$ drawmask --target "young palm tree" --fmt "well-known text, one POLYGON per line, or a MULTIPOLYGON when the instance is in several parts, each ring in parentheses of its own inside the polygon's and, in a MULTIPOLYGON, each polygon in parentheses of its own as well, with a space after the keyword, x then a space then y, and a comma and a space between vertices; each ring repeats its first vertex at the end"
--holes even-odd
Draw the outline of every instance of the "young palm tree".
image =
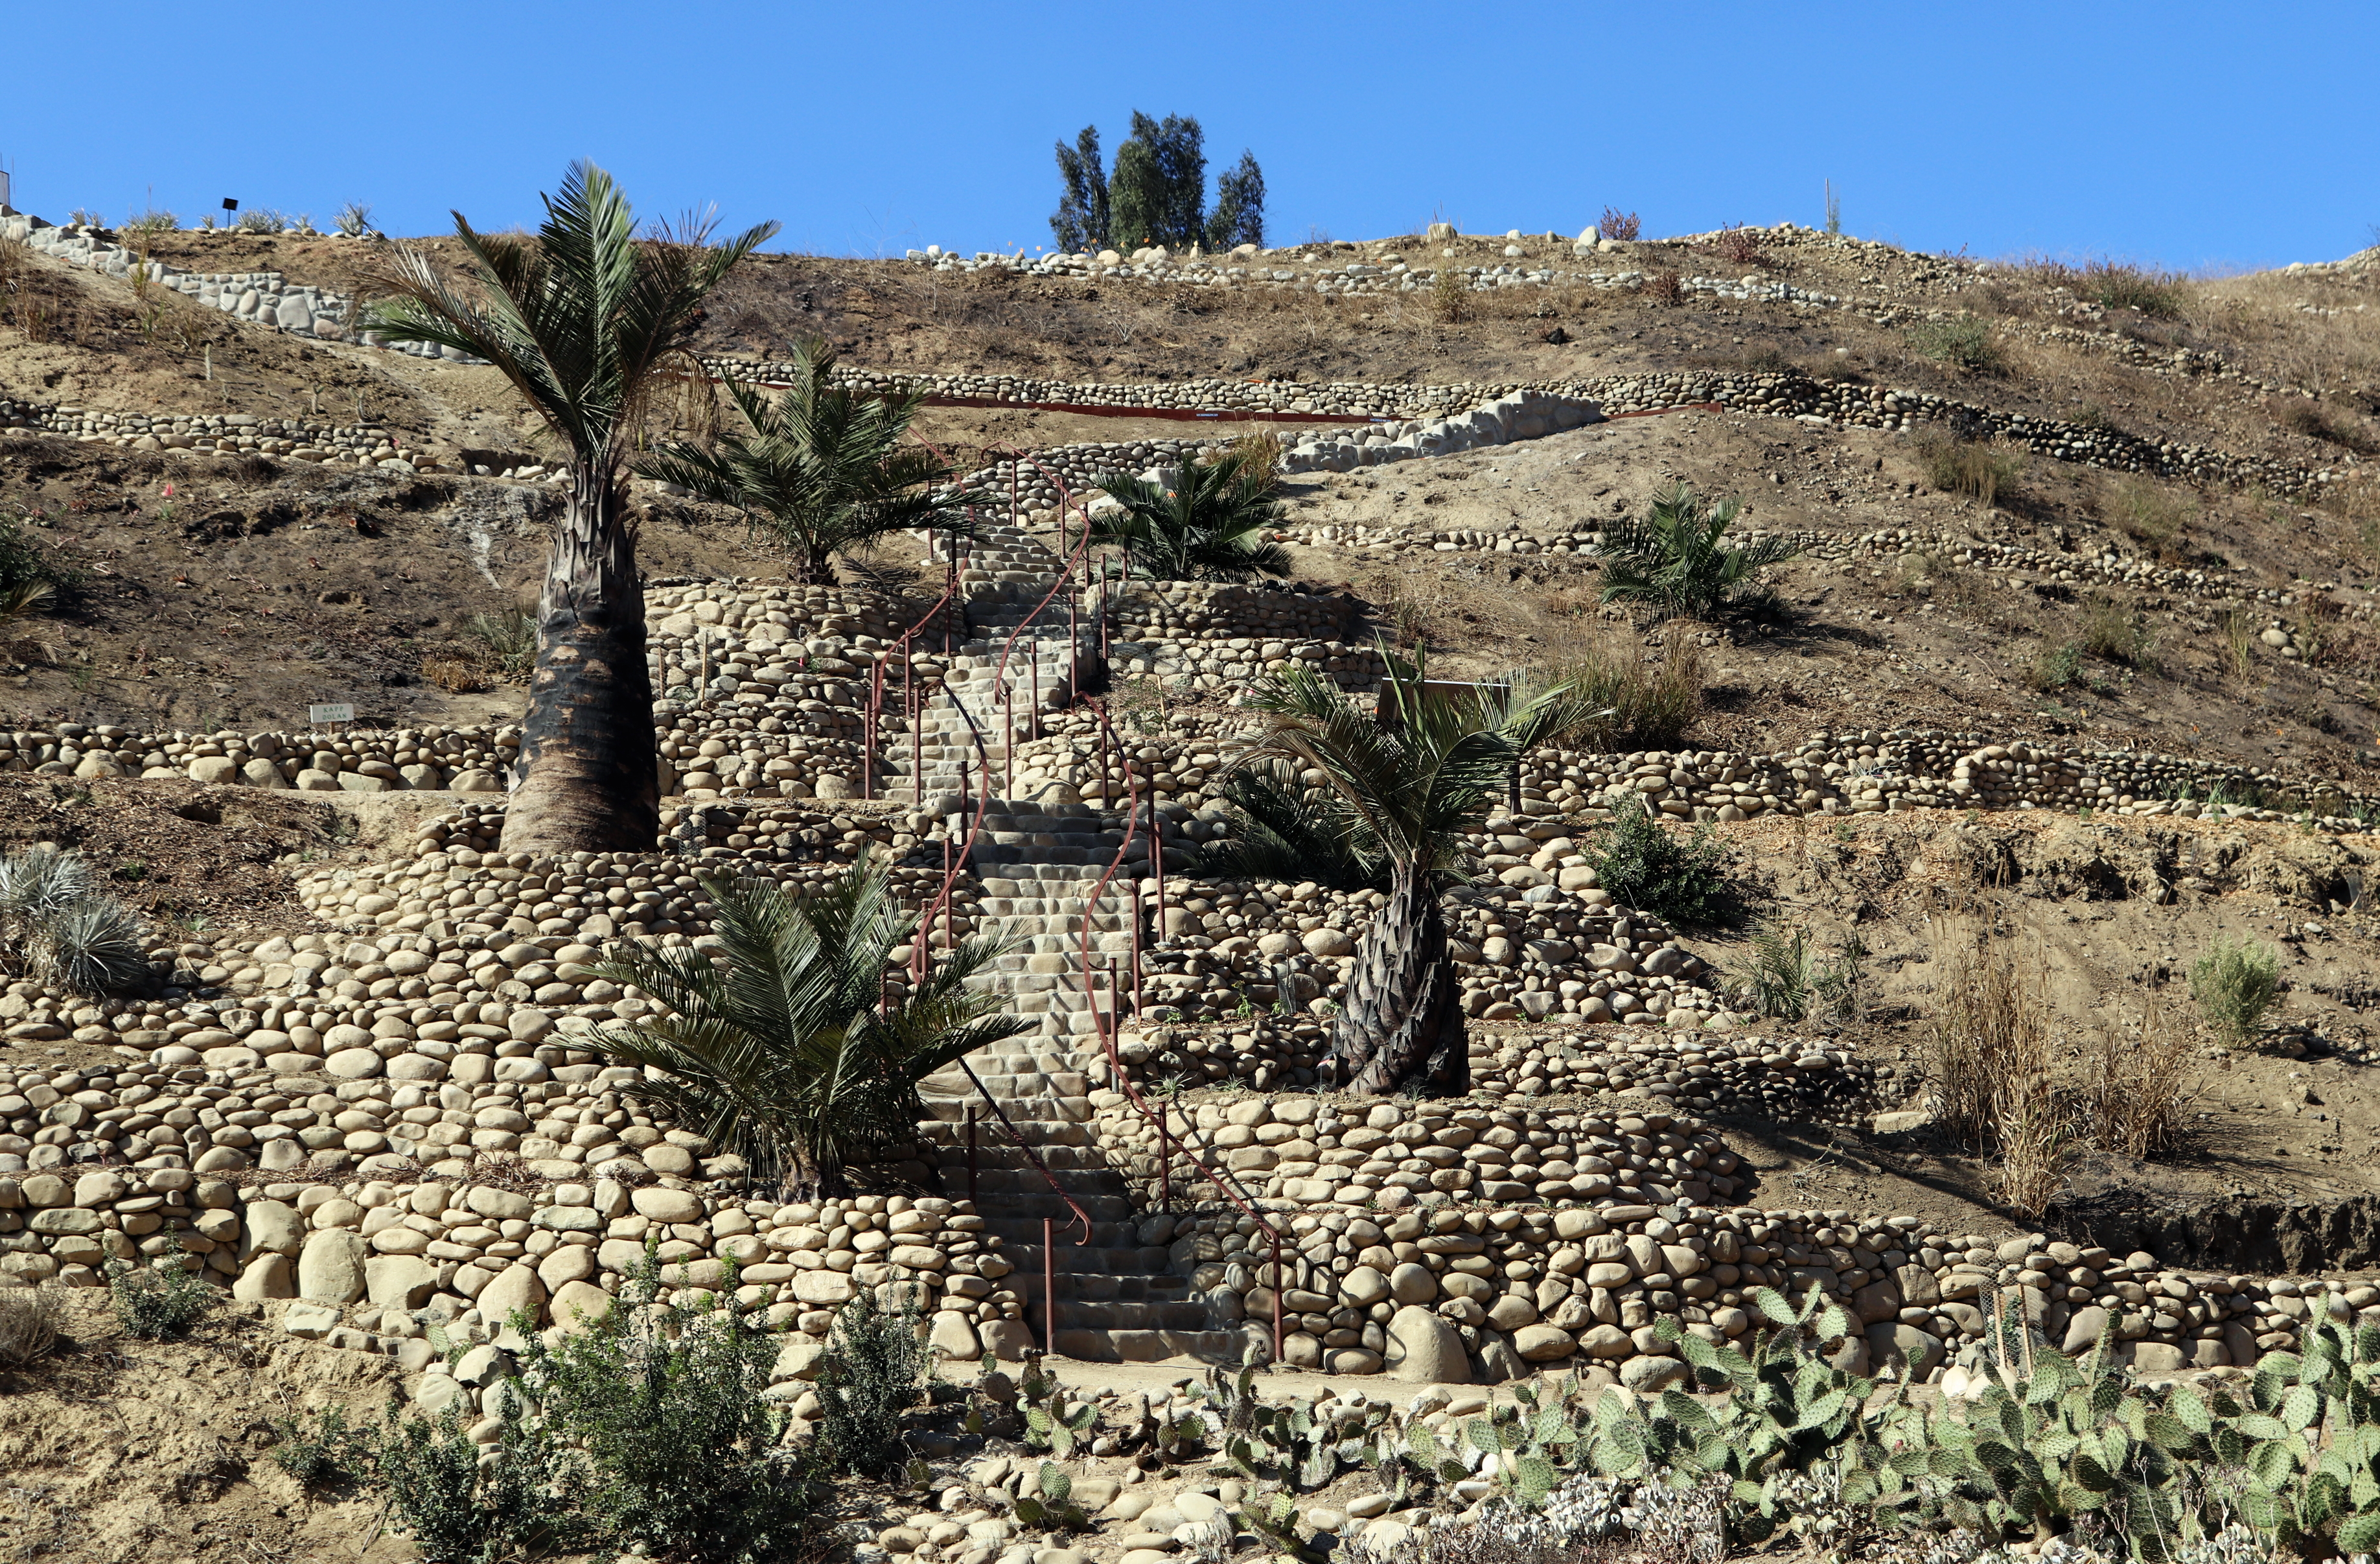
POLYGON ((830 377, 836 358, 827 343, 814 339, 795 343, 794 385, 772 400, 752 385, 730 381, 728 390, 751 434, 722 434, 709 445, 671 441, 635 466, 641 476, 681 485, 707 499, 736 507, 794 556, 793 578, 803 583, 832 582, 832 556, 894 532, 929 527, 950 529, 968 496, 933 497, 929 486, 949 482, 955 470, 924 446, 904 443, 923 393, 880 394, 834 386, 830 377))
POLYGON ((1262 534, 1283 522, 1286 509, 1275 497, 1278 483, 1250 452, 1232 447, 1207 465, 1185 462, 1173 491, 1137 477, 1115 473, 1099 478, 1099 484, 1120 507, 1095 512, 1090 520, 1092 543, 1123 549, 1135 574, 1156 580, 1245 582, 1258 575, 1286 576, 1291 566, 1287 549, 1262 534))
POLYGON ((975 1050, 1028 1029, 1029 1018, 994 1012, 1003 1001, 965 986, 1002 950, 997 940, 964 940, 897 1004, 883 1004, 883 980, 892 951, 912 936, 917 917, 898 905, 882 861, 869 859, 821 891, 797 899, 770 881, 706 881, 719 947, 714 951, 629 946, 601 970, 614 983, 636 985, 670 1013, 591 1033, 589 1046, 613 1062, 644 1069, 648 1078, 626 1088, 667 1107, 676 1121, 749 1162, 757 1178, 793 1195, 847 1193, 846 1167, 911 1136, 925 1111, 917 1086, 927 1076, 975 1050))
POLYGON ((1754 571, 1795 556, 1800 547, 1778 537, 1738 548, 1722 541, 1741 510, 1741 500, 1730 498, 1709 507, 1682 482, 1656 497, 1645 519, 1624 519, 1610 525, 1597 552, 1604 563, 1603 602, 1647 602, 1663 617, 1710 618, 1728 606, 1754 571))
POLYGON ((384 299, 365 316, 364 329, 390 340, 449 347, 492 362, 569 452, 571 492, 555 527, 537 612, 538 652, 503 844, 506 850, 540 853, 650 848, 659 834, 658 799, 645 623, 623 470, 639 437, 648 399, 674 360, 692 367, 679 345, 702 299, 731 266, 777 230, 764 223, 717 247, 701 223, 674 236, 638 239, 629 204, 607 173, 587 163, 573 164, 535 238, 480 234, 454 214, 475 287, 468 295, 452 287, 422 252, 400 246, 374 281, 384 299))
POLYGON ((1311 798, 1318 833, 1354 845, 1355 858, 1385 861, 1388 899, 1359 942, 1325 1068, 1346 1091, 1374 1094, 1415 1087, 1431 1094, 1451 1094, 1467 1088, 1467 1043, 1457 980, 1447 949, 1440 893, 1464 874, 1460 837, 1482 824, 1524 753, 1594 718, 1570 686, 1521 674, 1451 694, 1425 690, 1424 666, 1390 654, 1377 714, 1364 710, 1321 676, 1301 666, 1261 681, 1247 703, 1270 719, 1241 764, 1285 763, 1325 777, 1311 798))

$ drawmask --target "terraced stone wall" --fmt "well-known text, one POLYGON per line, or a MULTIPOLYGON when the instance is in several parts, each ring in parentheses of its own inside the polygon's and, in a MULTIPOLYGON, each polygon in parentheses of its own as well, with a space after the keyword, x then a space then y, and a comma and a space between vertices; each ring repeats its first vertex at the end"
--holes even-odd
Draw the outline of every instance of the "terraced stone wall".
MULTIPOLYGON (((2120 1256, 2030 1235, 1948 1234, 1922 1217, 1768 1209, 1729 1202, 1743 1185, 1741 1167, 1707 1127, 1628 1097, 1562 1108, 1272 1095, 1169 1107, 1169 1132, 1231 1171, 1285 1236, 1281 1269, 1253 1219, 1214 1199, 1178 1154, 1172 1185, 1183 1205, 1147 1219, 1142 1240, 1171 1243, 1172 1267, 1203 1292, 1218 1320, 1245 1319, 1252 1339, 1269 1339, 1276 1288, 1284 1307, 1287 1359, 1340 1373, 1373 1373, 1431 1331, 1451 1332, 1476 1375, 1500 1380, 1536 1367, 1604 1366, 1638 1389, 1679 1383, 1686 1367, 1652 1326, 1664 1314, 1709 1340, 1738 1337, 1752 1325, 1750 1293, 1767 1286, 1797 1297, 1814 1286, 1844 1301, 1865 1329, 1850 1355, 1861 1366, 1927 1371, 1981 1335, 1994 1296, 2018 1298, 2053 1342, 2087 1343, 2111 1322, 2129 1356, 2148 1372, 2252 1362, 2264 1351, 2289 1350, 2325 1284, 2170 1271, 2144 1253, 2120 1256)), ((1113 1147, 1153 1207, 1159 1136, 1115 1092, 1094 1095, 1101 1143, 1113 1147)), ((2338 1283, 2366 1320, 2380 1321, 2380 1289, 2338 1283)))

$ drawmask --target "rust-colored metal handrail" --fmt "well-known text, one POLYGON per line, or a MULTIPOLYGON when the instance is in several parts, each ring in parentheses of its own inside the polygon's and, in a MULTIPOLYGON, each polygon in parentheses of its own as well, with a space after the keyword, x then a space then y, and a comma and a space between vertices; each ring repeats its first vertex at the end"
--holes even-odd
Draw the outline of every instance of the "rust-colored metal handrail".
MULTIPOLYGON (((970 818, 965 844, 951 852, 946 834, 947 861, 942 882, 921 921, 914 946, 921 961, 925 947, 939 922, 946 948, 951 940, 950 918, 956 881, 965 872, 980 835, 990 796, 990 765, 978 725, 953 684, 945 678, 943 690, 967 725, 980 759, 981 790, 970 818)), ((990 1107, 1009 1140, 1023 1154, 1082 1226, 1082 1242, 1087 1244, 1094 1229, 1087 1211, 1062 1185, 1038 1152, 1029 1145, 965 1058, 957 1061, 984 1103, 990 1107)), ((1003 678, 1009 653, 1023 624, 1012 632, 994 677, 995 689, 1003 678)), ((1066 578, 1062 573, 1028 620, 1044 607, 1066 578)), ((958 579, 954 561, 949 570, 950 592, 954 593, 958 579)), ((929 442, 920 441, 948 466, 948 458, 929 442)), ((922 804, 923 780, 921 765, 916 779, 922 804)), ((1086 527, 1084 546, 1087 547, 1088 531, 1086 527)))
MULTIPOLYGON (((1102 1023, 1094 987, 1089 950, 1092 923, 1108 884, 1127 859, 1138 826, 1140 810, 1136 777, 1128 767, 1123 771, 1127 796, 1127 825, 1124 839, 1086 904, 1079 943, 1083 983, 1095 1030, 1110 1065, 1111 1075, 1121 1094, 1160 1133, 1160 1156, 1166 1156, 1166 1178, 1170 1184, 1170 1160, 1166 1149, 1171 1137, 1161 1113, 1152 1109, 1124 1069, 1115 1039, 1119 1028, 1112 1014, 1102 1023)), ((1281 1362, 1283 1343, 1282 1236, 1279 1228, 1201 1158, 1184 1135, 1182 1151, 1195 1167, 1262 1231, 1271 1243, 1273 1265, 1273 1362, 1281 1362)), ((1151 854, 1162 855, 1161 838, 1153 828, 1151 854)), ((1104 703, 1094 703, 1105 727, 1104 703)))

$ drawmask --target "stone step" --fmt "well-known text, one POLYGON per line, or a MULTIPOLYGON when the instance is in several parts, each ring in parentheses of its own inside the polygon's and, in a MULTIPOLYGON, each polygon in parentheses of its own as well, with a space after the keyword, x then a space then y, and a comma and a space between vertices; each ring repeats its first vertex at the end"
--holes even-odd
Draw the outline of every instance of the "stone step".
POLYGON ((1240 1364, 1252 1342, 1269 1348, 1269 1327, 1243 1326, 1226 1330, 1096 1328, 1061 1326, 1053 1338, 1058 1356, 1091 1362, 1151 1362, 1184 1357, 1226 1366, 1240 1364))

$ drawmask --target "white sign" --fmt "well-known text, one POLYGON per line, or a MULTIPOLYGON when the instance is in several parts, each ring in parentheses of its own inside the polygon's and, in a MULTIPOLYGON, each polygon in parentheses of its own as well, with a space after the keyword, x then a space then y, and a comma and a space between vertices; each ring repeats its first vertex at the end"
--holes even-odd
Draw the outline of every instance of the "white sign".
POLYGON ((315 703, 309 706, 309 720, 311 725, 351 723, 355 720, 355 710, 351 703, 315 703))

